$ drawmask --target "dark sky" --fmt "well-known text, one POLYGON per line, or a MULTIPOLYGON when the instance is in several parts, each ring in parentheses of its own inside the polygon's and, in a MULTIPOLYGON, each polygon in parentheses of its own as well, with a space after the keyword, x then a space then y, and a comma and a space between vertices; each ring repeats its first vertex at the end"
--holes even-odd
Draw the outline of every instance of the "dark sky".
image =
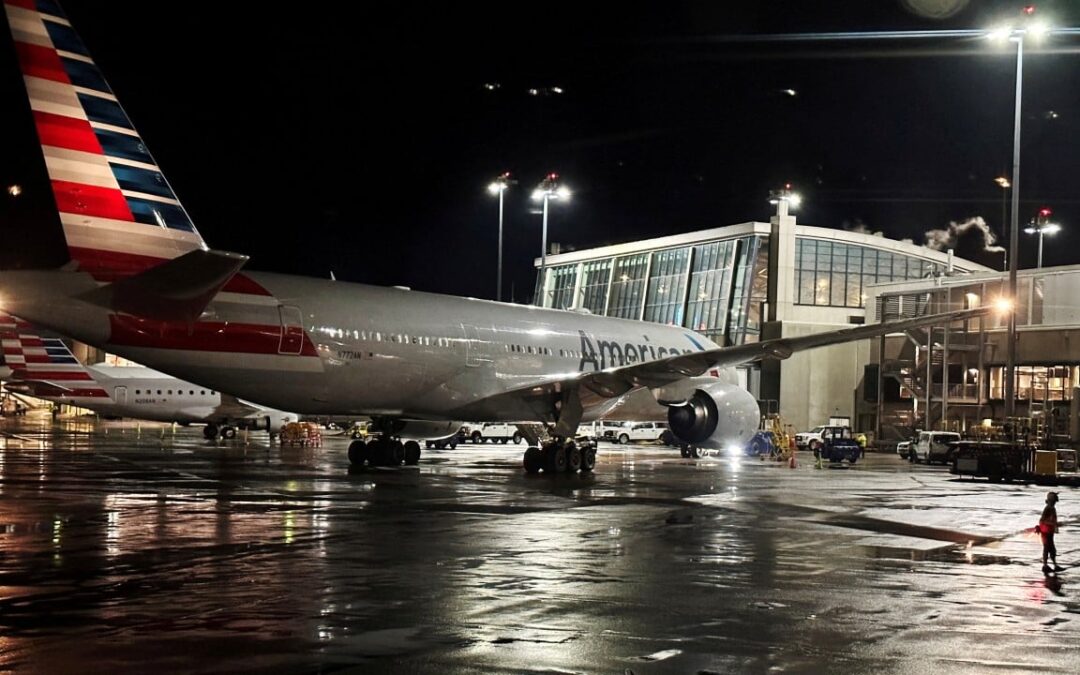
MULTIPOLYGON (((944 20, 921 16, 901 0, 810 2, 667 2, 663 6, 517 5, 478 3, 318 3, 278 9, 244 3, 66 1, 64 7, 209 245, 252 255, 251 268, 340 278, 482 297, 494 296, 497 211, 484 186, 498 173, 509 169, 522 183, 507 199, 506 287, 522 302, 531 294, 542 232, 527 195, 546 172, 558 171, 575 196, 551 211, 549 239, 579 248, 768 218, 767 190, 790 180, 806 198, 798 221, 826 227, 864 226, 921 242, 924 231, 978 215, 1001 233, 1001 189, 992 182, 1011 162, 1015 50, 968 38, 862 42, 734 42, 722 36, 832 31, 986 28, 1000 15, 1018 16, 1020 2, 972 2, 944 20), (561 95, 529 96, 529 88, 562 87, 561 95)), ((1025 71, 1021 221, 1046 204, 1067 229, 1046 252, 1047 265, 1080 263, 1079 224, 1077 133, 1080 125, 1080 38, 1056 37, 1028 55, 1025 71)), ((1065 26, 1080 26, 1080 13, 1063 14, 1070 2, 1041 3, 1038 13, 1065 26)), ((1035 240, 1021 234, 1021 264, 1034 265, 1035 240)), ((951 0, 921 0, 934 9, 951 0)))

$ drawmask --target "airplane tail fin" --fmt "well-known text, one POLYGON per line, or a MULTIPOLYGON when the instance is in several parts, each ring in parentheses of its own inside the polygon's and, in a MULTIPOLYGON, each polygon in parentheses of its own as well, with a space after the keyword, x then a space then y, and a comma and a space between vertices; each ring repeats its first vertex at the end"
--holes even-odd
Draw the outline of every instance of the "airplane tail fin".
POLYGON ((5 362, 12 371, 13 378, 25 384, 31 394, 45 398, 58 397, 108 397, 106 390, 98 384, 90 371, 75 356, 67 345, 59 337, 43 337, 36 327, 15 317, 0 312, 0 338, 5 362))
POLYGON ((132 275, 191 251, 207 247, 82 42, 54 0, 3 0, 4 9, 51 192, 55 220, 57 215, 70 260, 100 281, 112 281, 132 275))

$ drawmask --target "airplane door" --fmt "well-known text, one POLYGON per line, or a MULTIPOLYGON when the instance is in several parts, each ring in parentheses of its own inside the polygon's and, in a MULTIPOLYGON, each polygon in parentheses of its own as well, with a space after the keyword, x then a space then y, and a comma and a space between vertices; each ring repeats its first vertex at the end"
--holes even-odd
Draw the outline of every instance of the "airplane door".
POLYGON ((113 391, 113 397, 116 404, 121 405, 126 405, 127 401, 127 386, 116 386, 113 391))
POLYGON ((476 367, 493 362, 492 361, 490 348, 493 340, 493 330, 489 327, 480 327, 462 324, 466 345, 466 366, 476 367))
POLYGON ((304 332, 302 314, 299 308, 294 306, 279 305, 279 313, 281 325, 281 337, 279 345, 279 354, 297 355, 301 353, 304 339, 304 332))

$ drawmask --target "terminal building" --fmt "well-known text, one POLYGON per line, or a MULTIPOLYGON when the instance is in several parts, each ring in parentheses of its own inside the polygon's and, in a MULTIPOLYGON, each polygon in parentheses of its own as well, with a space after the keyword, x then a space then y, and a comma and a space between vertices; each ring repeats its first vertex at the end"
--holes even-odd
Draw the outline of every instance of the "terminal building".
MULTIPOLYGON (((880 425, 880 437, 886 441, 907 437, 913 428, 940 429, 968 432, 983 420, 1000 420, 1006 416, 1007 315, 992 314, 987 317, 919 330, 870 342, 871 356, 863 389, 857 401, 859 418, 880 425)), ((1016 301, 1014 417, 1030 418, 1031 430, 1039 436, 1080 441, 1080 395, 1080 304, 1080 265, 1018 271, 1016 301)), ((890 319, 991 304, 999 298, 1009 298, 1007 273, 977 272, 966 276, 898 281, 871 286, 866 305, 874 309, 874 319, 890 319)))
MULTIPOLYGON (((778 201, 777 214, 768 222, 749 222, 672 236, 549 255, 544 269, 539 258, 535 304, 544 307, 587 311, 600 315, 689 327, 723 345, 808 334, 864 323, 875 285, 899 281, 925 285, 950 276, 977 273, 994 274, 991 269, 938 250, 873 235, 797 224, 784 199, 778 201)), ((871 357, 869 340, 797 353, 788 359, 751 364, 740 371, 743 384, 762 401, 763 409, 779 409, 785 420, 800 429, 826 423, 830 417, 848 417, 862 431, 875 427, 876 408, 860 406, 859 389, 871 357)))

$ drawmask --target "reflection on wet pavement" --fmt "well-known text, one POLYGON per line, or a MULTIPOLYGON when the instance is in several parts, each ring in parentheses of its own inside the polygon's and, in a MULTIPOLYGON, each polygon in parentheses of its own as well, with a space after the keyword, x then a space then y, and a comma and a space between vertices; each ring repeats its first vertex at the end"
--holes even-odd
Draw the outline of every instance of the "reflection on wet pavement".
MULTIPOLYGON (((1039 542, 1030 532, 1043 503, 1043 488, 955 480, 940 468, 913 467, 891 456, 872 456, 849 470, 816 470, 806 461, 795 470, 755 460, 681 459, 675 451, 656 447, 604 448, 595 476, 532 477, 518 470, 521 448, 488 445, 427 452, 419 468, 349 471, 343 439, 332 439, 320 450, 277 449, 253 434, 250 444, 207 444, 198 430, 113 422, 60 422, 34 417, 0 422, 0 668, 22 672, 416 672, 846 672, 1075 672, 1078 608, 1068 569, 1051 578, 1040 573, 1039 542)), ((1080 552, 1068 520, 1080 511, 1072 492, 1062 490, 1059 560, 1069 566, 1080 552)))

